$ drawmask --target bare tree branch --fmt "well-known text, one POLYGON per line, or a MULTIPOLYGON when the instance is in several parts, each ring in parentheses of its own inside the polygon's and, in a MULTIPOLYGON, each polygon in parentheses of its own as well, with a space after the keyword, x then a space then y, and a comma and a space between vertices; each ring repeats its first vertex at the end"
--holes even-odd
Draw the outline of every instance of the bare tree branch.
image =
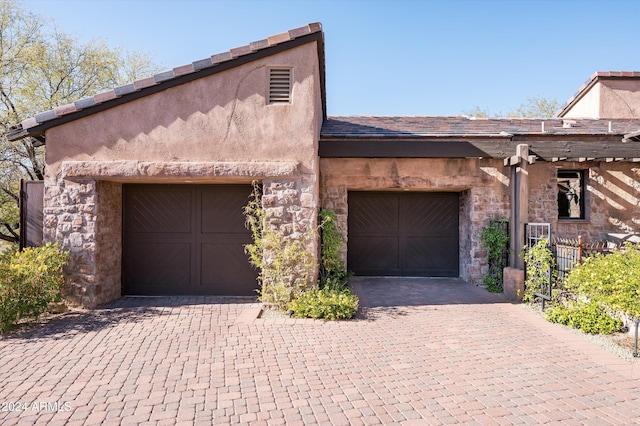
MULTIPOLYGON (((11 226, 7 223, 5 222, 1 222, 1 223, 4 227, 13 237, 19 239, 20 238, 18 234, 14 232, 14 231, 11 226)), ((1 232, 0 235, 2 235, 1 232)))
POLYGON ((0 190, 12 198, 17 202, 15 203, 19 203, 19 196, 18 196, 9 190, 5 188, 0 188, 0 190))

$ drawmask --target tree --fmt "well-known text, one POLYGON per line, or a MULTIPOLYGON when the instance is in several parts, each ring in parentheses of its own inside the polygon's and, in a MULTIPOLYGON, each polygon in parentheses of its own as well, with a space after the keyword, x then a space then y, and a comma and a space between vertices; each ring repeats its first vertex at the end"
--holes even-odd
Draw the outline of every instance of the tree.
POLYGON ((490 118, 492 115, 488 107, 483 108, 479 106, 474 106, 474 108, 467 110, 464 111, 464 115, 466 115, 470 117, 483 118, 490 118))
POLYGON ((132 81, 158 71, 158 68, 146 54, 139 52, 127 52, 120 49, 111 49, 102 41, 94 39, 85 44, 60 31, 42 18, 23 9, 17 0, 0 0, 0 234, 0 240, 15 242, 19 240, 17 230, 19 190, 19 179, 42 180, 45 173, 44 150, 32 137, 9 143, 5 136, 10 127, 35 114, 132 81))
MULTIPOLYGON (((510 118, 544 118, 553 117, 559 108, 559 102, 554 98, 546 98, 540 94, 529 98, 517 107, 510 110, 506 116, 510 118)), ((468 116, 472 116, 478 118, 492 118, 505 117, 502 113, 493 114, 492 115, 488 107, 483 108, 476 105, 474 108, 464 111, 463 113, 468 116)))
POLYGON ((509 112, 508 117, 537 118, 546 118, 553 117, 559 108, 559 102, 554 98, 546 98, 541 95, 537 95, 527 99, 528 100, 509 112))

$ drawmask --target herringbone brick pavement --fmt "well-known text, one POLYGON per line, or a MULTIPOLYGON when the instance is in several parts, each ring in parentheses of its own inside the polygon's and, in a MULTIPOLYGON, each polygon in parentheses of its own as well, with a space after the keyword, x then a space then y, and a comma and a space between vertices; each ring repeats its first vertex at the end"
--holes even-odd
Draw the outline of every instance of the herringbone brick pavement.
POLYGON ((522 306, 509 304, 500 297, 454 279, 359 279, 353 281, 363 306, 357 320, 340 322, 288 319, 255 319, 260 305, 248 299, 204 297, 125 298, 93 311, 72 314, 43 326, 0 338, 0 424, 95 425, 231 424, 274 425, 477 424, 563 424, 622 425, 640 423, 640 365, 619 359, 577 335, 547 322, 522 306))

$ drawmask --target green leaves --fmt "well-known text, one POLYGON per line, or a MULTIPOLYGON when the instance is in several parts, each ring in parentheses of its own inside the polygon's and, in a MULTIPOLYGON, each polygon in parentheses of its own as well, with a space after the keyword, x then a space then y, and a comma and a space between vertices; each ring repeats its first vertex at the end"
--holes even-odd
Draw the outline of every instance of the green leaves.
POLYGON ((12 327, 20 318, 37 318, 46 310, 49 303, 61 301, 60 289, 64 281, 63 269, 67 261, 68 253, 62 250, 57 243, 47 243, 44 247, 28 248, 22 251, 7 250, 0 257, 0 330, 4 331, 12 327))
POLYGON ((309 243, 317 234, 315 229, 306 231, 298 238, 293 238, 274 226, 268 223, 265 211, 262 206, 262 188, 254 181, 252 194, 248 203, 244 210, 246 221, 246 227, 251 231, 253 238, 253 243, 245 245, 245 251, 248 255, 251 264, 259 270, 258 279, 261 284, 259 300, 263 302, 273 304, 281 311, 286 309, 288 303, 299 296, 311 285, 310 280, 316 268, 315 259, 309 249, 309 243))
POLYGON ((624 248, 607 255, 599 254, 587 258, 583 264, 576 267, 568 275, 565 286, 569 290, 575 293, 586 297, 600 304, 640 319, 640 249, 637 245, 627 244, 624 248))
POLYGON ((258 279, 261 284, 259 300, 273 305, 281 311, 292 310, 296 317, 334 319, 348 319, 353 317, 358 307, 358 298, 347 285, 348 274, 341 253, 343 242, 335 213, 329 210, 321 210, 318 217, 318 229, 311 229, 294 239, 268 223, 262 200, 262 188, 254 181, 252 194, 244 210, 246 226, 252 233, 253 243, 245 245, 245 250, 253 266, 259 269, 258 279), (320 252, 320 273, 318 286, 309 281, 318 265, 309 248, 311 239, 318 237, 319 231, 321 235, 320 252))
MULTIPOLYGON (((547 98, 541 95, 530 97, 516 108, 511 108, 506 116, 510 118, 542 118, 553 117, 560 107, 558 100, 554 98, 547 98)), ((462 112, 468 116, 479 118, 496 118, 505 117, 502 112, 492 113, 487 107, 483 108, 479 106, 476 106, 471 109, 462 112)))
POLYGON ((344 245, 340 228, 338 226, 336 213, 331 210, 321 209, 318 218, 321 238, 320 263, 320 287, 330 286, 345 287, 348 277, 345 261, 343 259, 341 250, 344 245))
POLYGON ((18 211, 17 198, 18 193, 17 184, 21 178, 32 180, 43 179, 45 172, 44 147, 36 147, 30 137, 11 143, 4 137, 11 127, 36 114, 133 81, 138 78, 153 74, 159 69, 146 54, 138 52, 127 52, 107 46, 103 41, 97 40, 81 43, 78 39, 58 31, 51 23, 41 17, 22 9, 16 0, 0 0, 0 225, 1 239, 16 241, 15 237, 7 230, 7 226, 13 228, 18 211), (51 32, 44 31, 48 28, 53 28, 51 32))
POLYGON ((578 302, 571 302, 566 305, 557 304, 546 313, 547 319, 552 322, 559 323, 573 327, 587 333, 608 334, 621 331, 622 321, 611 316, 610 312, 620 312, 636 318, 640 317, 640 246, 628 244, 623 249, 615 250, 609 255, 599 254, 586 258, 583 264, 577 266, 568 274, 565 284, 565 290, 577 296, 578 302))
POLYGON ((335 320, 351 319, 357 310, 359 301, 357 297, 348 286, 348 275, 341 251, 344 244, 340 228, 338 226, 335 212, 323 208, 318 216, 321 239, 319 286, 305 291, 290 302, 288 307, 296 317, 335 320))
POLYGON ((580 330, 585 333, 596 334, 610 334, 615 332, 619 332, 622 328, 622 320, 614 318, 602 307, 592 300, 590 303, 573 303, 567 306, 561 305, 557 305, 546 311, 546 317, 550 322, 563 324, 580 330))
POLYGON ((359 301, 356 295, 348 287, 338 288, 325 287, 323 288, 317 288, 307 291, 289 304, 289 308, 295 317, 334 320, 343 320, 353 318, 358 308, 359 301))
POLYGON ((525 250, 524 254, 524 258, 526 265, 526 274, 527 278, 525 282, 525 293, 523 296, 523 301, 528 302, 532 302, 535 297, 534 292, 542 294, 546 293, 546 289, 554 283, 555 275, 555 260, 551 251, 548 246, 548 240, 542 239, 533 246, 525 250))
POLYGON ((508 250, 509 237, 508 228, 508 221, 504 220, 493 220, 488 227, 483 228, 481 236, 481 247, 487 250, 487 255, 489 266, 489 272, 484 278, 484 282, 488 290, 492 292, 503 292, 503 270, 506 266, 505 255, 508 250))

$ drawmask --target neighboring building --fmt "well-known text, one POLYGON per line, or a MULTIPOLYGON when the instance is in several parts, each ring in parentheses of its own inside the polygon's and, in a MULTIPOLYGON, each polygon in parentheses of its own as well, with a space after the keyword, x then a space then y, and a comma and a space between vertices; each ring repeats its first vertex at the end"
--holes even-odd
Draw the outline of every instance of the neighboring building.
MULTIPOLYGON (((335 209, 345 236, 344 256, 355 275, 454 276, 479 285, 488 266, 479 235, 491 219, 511 218, 516 242, 521 245, 523 222, 551 222, 553 235, 603 240, 611 232, 636 232, 640 226, 640 145, 628 136, 640 129, 640 118, 475 119, 471 117, 326 117, 323 32, 317 22, 37 115, 12 130, 8 138, 37 137, 47 145, 47 174, 44 185, 44 240, 59 241, 72 252, 66 295, 70 302, 92 307, 127 294, 254 294, 256 273, 249 265, 242 245, 249 241, 242 213, 254 180, 263 184, 263 206, 274 223, 293 239, 314 228, 319 207, 335 209)), ((580 98, 570 108, 579 111, 580 98)))
POLYGON ((558 117, 567 118, 593 118, 598 119, 619 118, 640 118, 640 72, 596 72, 591 77, 578 91, 557 114, 558 117))

